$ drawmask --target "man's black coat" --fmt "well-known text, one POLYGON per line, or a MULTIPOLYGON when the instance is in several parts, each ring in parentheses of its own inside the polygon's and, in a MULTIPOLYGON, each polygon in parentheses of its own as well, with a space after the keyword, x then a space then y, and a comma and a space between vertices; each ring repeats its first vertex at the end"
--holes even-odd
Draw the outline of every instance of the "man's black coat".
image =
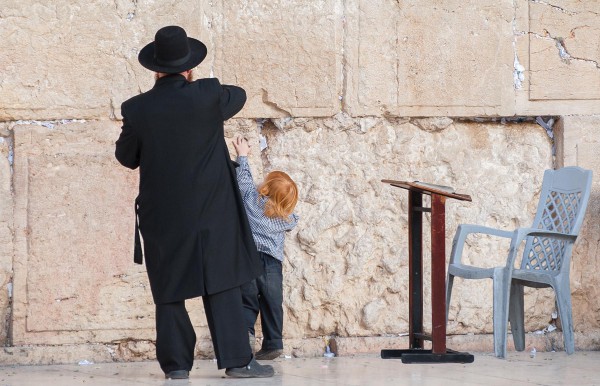
POLYGON ((153 88, 124 102, 121 107, 123 119, 122 133, 116 143, 116 158, 123 165, 134 170, 139 166, 140 176, 139 194, 136 201, 146 263, 152 293, 155 304, 168 303, 219 292, 238 286, 262 274, 262 268, 251 232, 224 137, 223 122, 240 111, 246 100, 245 91, 239 87, 222 85, 214 78, 189 82, 181 75, 170 75, 158 79, 153 88))

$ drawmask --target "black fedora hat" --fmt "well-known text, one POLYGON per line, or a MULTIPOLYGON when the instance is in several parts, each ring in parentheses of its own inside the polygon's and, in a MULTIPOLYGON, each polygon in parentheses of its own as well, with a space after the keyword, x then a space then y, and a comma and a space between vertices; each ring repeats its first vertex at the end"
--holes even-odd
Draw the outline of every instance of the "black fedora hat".
POLYGON ((157 31, 155 37, 155 41, 148 44, 139 52, 138 59, 141 65, 148 69, 156 72, 169 73, 180 73, 194 68, 204 60, 207 54, 207 48, 202 42, 196 39, 187 37, 185 30, 178 26, 166 26, 157 31))

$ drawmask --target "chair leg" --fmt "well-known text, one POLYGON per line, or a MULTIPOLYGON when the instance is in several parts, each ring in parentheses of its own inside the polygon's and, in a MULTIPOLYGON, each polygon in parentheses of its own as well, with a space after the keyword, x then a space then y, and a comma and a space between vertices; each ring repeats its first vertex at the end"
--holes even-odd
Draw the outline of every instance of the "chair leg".
POLYGON ((507 337, 508 311, 509 291, 506 272, 502 269, 497 269, 494 271, 493 284, 493 324, 494 348, 495 356, 499 358, 506 358, 507 349, 506 345, 507 337))
POLYGON ((450 306, 451 294, 453 286, 454 275, 449 274, 447 275, 446 288, 446 325, 448 322, 449 310, 450 306))
POLYGON ((572 309, 570 287, 567 283, 562 285, 559 280, 559 284, 555 287, 555 291, 559 316, 561 321, 563 333, 565 349, 566 353, 570 355, 574 353, 575 346, 574 341, 574 335, 572 319, 572 309))
POLYGON ((516 351, 523 351, 525 347, 524 312, 524 289, 523 285, 520 285, 513 282, 511 285, 509 304, 509 318, 511 330, 516 351))

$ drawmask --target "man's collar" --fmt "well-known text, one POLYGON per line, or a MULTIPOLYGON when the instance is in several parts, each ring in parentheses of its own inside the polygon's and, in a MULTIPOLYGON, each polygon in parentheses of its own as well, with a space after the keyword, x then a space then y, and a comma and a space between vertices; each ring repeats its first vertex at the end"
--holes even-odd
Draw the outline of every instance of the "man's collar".
POLYGON ((155 87, 161 85, 169 83, 184 81, 188 81, 184 78, 186 77, 180 74, 170 74, 160 77, 155 83, 155 87))

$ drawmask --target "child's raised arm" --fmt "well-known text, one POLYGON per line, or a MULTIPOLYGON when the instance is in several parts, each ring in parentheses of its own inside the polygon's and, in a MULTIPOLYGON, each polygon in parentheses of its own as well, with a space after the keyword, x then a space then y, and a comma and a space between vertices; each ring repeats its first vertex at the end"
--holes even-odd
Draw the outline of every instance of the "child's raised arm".
POLYGON ((258 197, 258 193, 254 184, 247 157, 250 151, 250 146, 247 140, 241 136, 237 136, 232 142, 237 154, 237 161, 240 165, 236 169, 236 175, 240 191, 244 199, 251 197, 254 199, 258 197))

